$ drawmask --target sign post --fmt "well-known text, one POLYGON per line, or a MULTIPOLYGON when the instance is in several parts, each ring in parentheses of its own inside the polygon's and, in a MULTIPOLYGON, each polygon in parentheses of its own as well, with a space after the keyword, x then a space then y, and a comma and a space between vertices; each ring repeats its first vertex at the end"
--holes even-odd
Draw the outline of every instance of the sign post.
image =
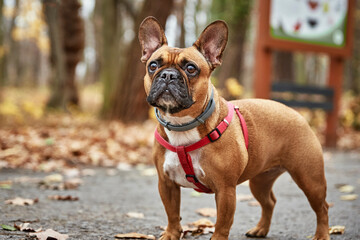
POLYGON ((323 0, 266 0, 264 1, 259 1, 259 15, 255 59, 255 72, 254 76, 255 92, 255 97, 260 98, 270 98, 271 89, 272 63, 272 51, 275 50, 323 53, 327 54, 330 58, 330 64, 327 85, 334 89, 333 108, 327 115, 326 142, 326 146, 335 147, 337 138, 336 132, 338 119, 339 107, 341 97, 344 63, 345 58, 349 57, 352 49, 355 0, 335 0, 331 1, 323 0))

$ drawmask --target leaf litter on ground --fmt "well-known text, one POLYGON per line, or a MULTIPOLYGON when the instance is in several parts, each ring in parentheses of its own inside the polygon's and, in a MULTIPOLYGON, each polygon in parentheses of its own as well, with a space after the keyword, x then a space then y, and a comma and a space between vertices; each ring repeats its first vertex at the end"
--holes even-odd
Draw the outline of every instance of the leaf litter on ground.
POLYGON ((120 239, 145 239, 154 240, 156 239, 155 236, 151 235, 141 234, 142 233, 130 232, 132 233, 119 234, 115 235, 115 238, 120 239))
POLYGON ((33 233, 29 233, 30 236, 34 236, 39 240, 50 240, 48 239, 55 240, 65 240, 70 237, 69 236, 65 234, 62 234, 57 232, 52 229, 47 229, 46 231, 42 231, 33 233))
POLYGON ((79 199, 79 197, 74 197, 70 195, 52 195, 48 196, 48 199, 52 200, 63 201, 78 201, 79 199))
POLYGON ((39 201, 38 198, 32 199, 28 199, 19 197, 15 197, 17 198, 7 200, 6 199, 5 204, 16 205, 21 206, 25 206, 32 205, 38 202, 39 201))

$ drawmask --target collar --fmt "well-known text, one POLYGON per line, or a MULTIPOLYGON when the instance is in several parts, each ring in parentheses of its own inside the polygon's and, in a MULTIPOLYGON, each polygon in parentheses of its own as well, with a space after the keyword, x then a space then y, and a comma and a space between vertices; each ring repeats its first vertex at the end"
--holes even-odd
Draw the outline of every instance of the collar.
POLYGON ((155 114, 157 119, 159 123, 169 130, 172 131, 187 131, 196 127, 205 122, 205 120, 209 118, 215 109, 214 92, 213 88, 211 94, 210 99, 204 111, 197 117, 193 120, 187 123, 179 125, 175 125, 161 118, 159 110, 155 107, 155 114))

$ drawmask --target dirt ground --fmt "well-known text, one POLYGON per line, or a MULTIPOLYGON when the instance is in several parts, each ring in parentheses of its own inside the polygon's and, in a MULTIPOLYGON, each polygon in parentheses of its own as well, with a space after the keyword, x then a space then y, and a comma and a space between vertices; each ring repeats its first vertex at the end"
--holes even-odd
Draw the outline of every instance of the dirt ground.
MULTIPOLYGON (((162 231, 160 226, 166 226, 166 216, 157 189, 157 177, 151 167, 143 166, 126 171, 106 168, 94 168, 93 176, 82 176, 83 183, 78 189, 68 190, 54 190, 40 188, 37 179, 41 179, 50 174, 25 170, 0 169, 0 181, 12 180, 12 187, 0 188, 0 224, 11 225, 29 221, 34 228, 51 229, 69 235, 69 239, 95 239, 99 240, 112 239, 119 233, 136 232, 155 235, 158 239, 162 231), (31 198, 38 198, 38 203, 28 206, 17 206, 5 204, 5 200, 11 199, 16 197, 31 198), (54 194, 78 197, 79 201, 55 201, 47 198, 54 194), (138 212, 144 214, 144 218, 132 218, 125 215, 129 212, 138 212)), ((325 157, 328 186, 328 194, 327 201, 333 205, 329 210, 330 226, 339 225, 345 226, 345 233, 341 235, 332 235, 331 239, 360 239, 360 199, 349 201, 340 200, 340 196, 348 194, 340 192, 338 188, 342 184, 349 184, 355 188, 352 194, 359 194, 360 188, 360 153, 326 152, 325 157)), ((275 209, 271 228, 267 240, 311 239, 315 229, 315 215, 303 194, 286 172, 276 182, 274 186, 274 192, 278 200, 275 209)), ((197 195, 190 189, 183 189, 181 211, 182 225, 203 218, 196 213, 196 209, 206 207, 215 208, 214 196, 205 194, 197 195)), ((229 239, 247 239, 243 234, 256 224, 260 216, 260 206, 249 206, 249 202, 242 202, 238 201, 235 218, 229 239)), ((0 229, 0 239, 28 239, 28 234, 20 231, 7 231, 0 229)), ((237 194, 250 194, 249 188, 244 184, 237 187, 237 194)), ((196 237, 187 236, 187 239, 197 239, 202 240, 209 239, 211 235, 207 234, 196 237)), ((213 217, 208 217, 212 222, 217 220, 213 217)))

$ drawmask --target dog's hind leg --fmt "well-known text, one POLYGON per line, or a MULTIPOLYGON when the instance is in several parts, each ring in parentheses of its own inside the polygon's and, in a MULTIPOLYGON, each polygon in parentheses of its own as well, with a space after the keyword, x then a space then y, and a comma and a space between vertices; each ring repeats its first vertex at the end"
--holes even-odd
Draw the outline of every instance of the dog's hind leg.
POLYGON ((328 231, 328 204, 325 199, 326 197, 326 181, 324 171, 324 164, 322 154, 314 154, 314 150, 312 156, 301 156, 302 161, 295 161, 301 164, 297 166, 293 166, 293 168, 288 170, 290 174, 299 187, 303 190, 312 208, 316 214, 317 220, 317 226, 315 235, 313 240, 328 240, 330 239, 328 231))
POLYGON ((257 225, 253 228, 249 230, 246 234, 247 237, 265 237, 269 230, 274 207, 276 202, 276 199, 272 191, 272 187, 275 181, 285 170, 279 167, 280 168, 274 168, 268 171, 262 173, 256 176, 249 181, 250 188, 252 193, 256 199, 260 204, 262 209, 262 213, 261 218, 257 225))

